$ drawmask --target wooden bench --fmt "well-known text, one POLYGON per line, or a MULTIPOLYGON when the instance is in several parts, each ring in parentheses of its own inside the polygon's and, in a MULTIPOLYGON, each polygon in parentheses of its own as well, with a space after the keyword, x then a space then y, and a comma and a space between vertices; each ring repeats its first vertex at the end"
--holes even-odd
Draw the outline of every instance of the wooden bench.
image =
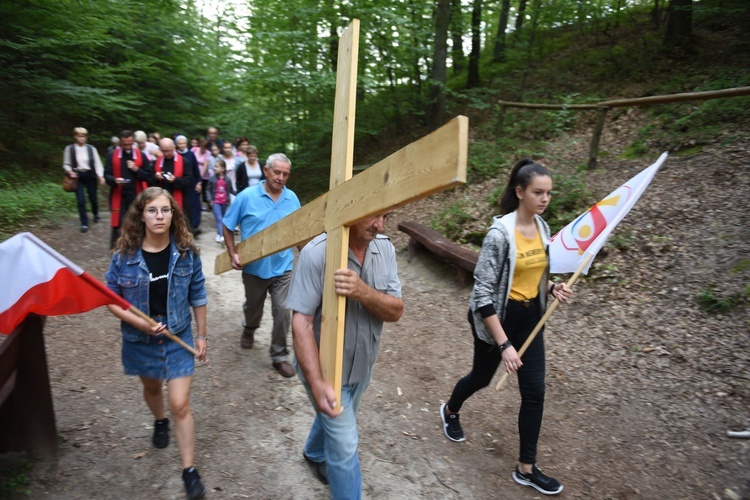
POLYGON ((0 452, 26 451, 31 458, 53 458, 58 452, 58 443, 43 336, 44 317, 31 314, 0 345, 0 452))
POLYGON ((479 254, 469 250, 453 242, 436 231, 417 222, 409 221, 398 223, 398 229, 410 236, 408 247, 407 261, 410 262, 420 248, 425 248, 440 257, 451 262, 457 268, 459 281, 464 286, 471 282, 479 254))

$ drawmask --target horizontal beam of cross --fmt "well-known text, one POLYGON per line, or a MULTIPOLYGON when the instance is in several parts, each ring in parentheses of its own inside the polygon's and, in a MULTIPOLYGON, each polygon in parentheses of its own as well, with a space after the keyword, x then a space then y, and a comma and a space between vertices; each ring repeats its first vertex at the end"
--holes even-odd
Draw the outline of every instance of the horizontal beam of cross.
MULTIPOLYGON (((262 231, 245 240, 237 246, 240 262, 244 265, 309 240, 326 231, 342 226, 349 226, 363 219, 412 202, 452 187, 465 183, 468 148, 468 117, 458 116, 436 131, 405 147, 316 199, 262 231)), ((215 261, 215 273, 219 274, 232 269, 228 253, 221 253, 215 261)))

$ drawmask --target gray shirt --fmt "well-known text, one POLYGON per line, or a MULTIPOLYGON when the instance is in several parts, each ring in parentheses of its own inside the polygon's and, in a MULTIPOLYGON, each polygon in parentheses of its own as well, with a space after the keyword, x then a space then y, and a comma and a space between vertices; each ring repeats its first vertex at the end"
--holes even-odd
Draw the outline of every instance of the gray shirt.
MULTIPOLYGON (((348 385, 364 382, 368 377, 377 357, 379 348, 383 322, 370 314, 358 300, 346 299, 346 312, 342 385, 348 385)), ((286 308, 314 317, 313 327, 316 343, 320 346, 320 333, 326 246, 326 234, 322 234, 308 243, 300 253, 298 261, 295 267, 286 303, 286 308)), ((399 298, 401 297, 401 287, 397 272, 395 249, 387 236, 379 235, 368 245, 362 267, 351 249, 348 255, 348 268, 356 272, 364 283, 378 291, 399 298)))

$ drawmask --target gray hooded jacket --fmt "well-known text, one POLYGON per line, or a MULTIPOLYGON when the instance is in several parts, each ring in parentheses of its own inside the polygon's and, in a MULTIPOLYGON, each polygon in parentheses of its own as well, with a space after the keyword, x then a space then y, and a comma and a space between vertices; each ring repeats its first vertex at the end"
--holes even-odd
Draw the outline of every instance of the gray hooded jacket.
MULTIPOLYGON (((516 259, 515 240, 516 211, 502 216, 495 216, 486 236, 474 272, 475 281, 470 300, 470 307, 473 314, 476 333, 480 340, 490 344, 497 343, 482 319, 498 313, 501 323, 504 318, 505 309, 511 288, 516 259)), ((549 273, 549 263, 539 283, 539 297, 542 310, 546 309, 547 299, 547 284, 549 273)), ((534 216, 547 254, 550 237, 550 230, 548 225, 539 215, 534 216)))

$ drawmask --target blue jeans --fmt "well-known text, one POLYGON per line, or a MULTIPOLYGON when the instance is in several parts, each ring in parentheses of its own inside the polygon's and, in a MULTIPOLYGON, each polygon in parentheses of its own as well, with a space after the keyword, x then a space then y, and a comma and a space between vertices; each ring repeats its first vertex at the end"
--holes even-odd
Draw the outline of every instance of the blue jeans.
MULTIPOLYGON (((316 415, 304 448, 305 455, 313 461, 318 462, 326 461, 327 473, 331 495, 334 500, 342 499, 357 500, 361 499, 362 481, 359 459, 357 451, 358 443, 358 435, 356 417, 361 397, 370 382, 370 375, 363 383, 348 385, 342 387, 340 404, 344 407, 342 414, 334 418, 316 411, 316 415)), ((303 381, 309 397, 313 401, 310 387, 303 381)))
POLYGON ((223 226, 222 221, 225 214, 228 208, 228 204, 224 204, 212 203, 212 210, 216 221, 217 231, 217 236, 223 236, 223 226))

